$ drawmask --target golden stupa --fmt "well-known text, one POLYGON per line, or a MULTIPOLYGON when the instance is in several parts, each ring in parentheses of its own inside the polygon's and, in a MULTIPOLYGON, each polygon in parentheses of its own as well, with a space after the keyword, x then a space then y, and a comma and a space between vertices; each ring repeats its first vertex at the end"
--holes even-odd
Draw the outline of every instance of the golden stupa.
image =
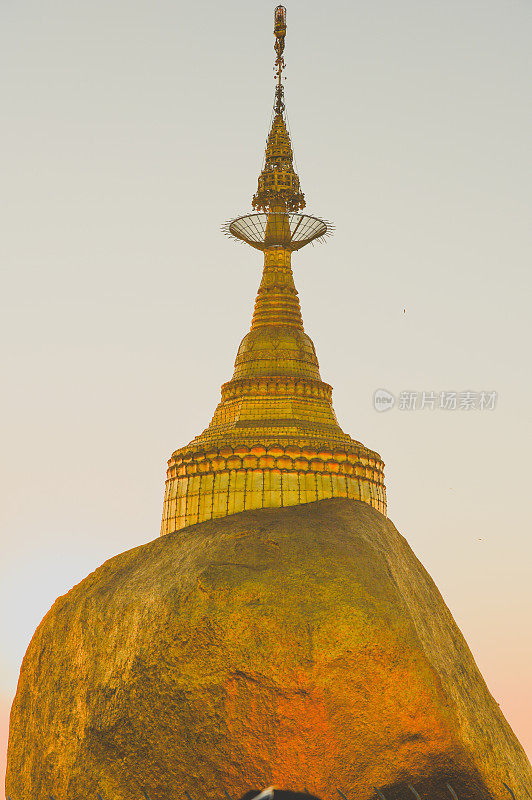
POLYGON ((175 451, 169 459, 161 534, 166 534, 190 525, 250 509, 290 506, 335 497, 361 500, 386 514, 386 498, 381 457, 341 430, 332 406, 332 387, 321 380, 314 343, 305 332, 291 265, 291 253, 330 233, 332 225, 318 218, 299 213, 306 205, 293 164, 293 153, 285 118, 283 77, 286 12, 282 5, 275 10, 276 85, 273 122, 267 141, 264 165, 252 203, 257 212, 235 219, 223 226, 226 233, 264 252, 264 266, 249 333, 244 337, 238 350, 232 379, 221 387, 221 400, 207 429, 186 446, 175 451))
POLYGON ((55 602, 35 633, 23 661, 10 724, 6 792, 9 798, 100 798, 104 800, 232 800, 270 785, 309 792, 326 800, 499 800, 532 798, 532 770, 524 752, 488 690, 463 637, 432 580, 386 515, 382 459, 341 430, 331 405, 331 387, 321 380, 314 345, 304 331, 291 269, 291 253, 330 232, 330 223, 301 213, 304 205, 284 115, 282 77, 286 11, 281 5, 275 10, 276 88, 273 121, 252 212, 226 224, 226 233, 264 252, 264 267, 250 330, 239 347, 232 379, 222 387, 222 398, 207 429, 169 460, 161 537, 111 558, 55 602))

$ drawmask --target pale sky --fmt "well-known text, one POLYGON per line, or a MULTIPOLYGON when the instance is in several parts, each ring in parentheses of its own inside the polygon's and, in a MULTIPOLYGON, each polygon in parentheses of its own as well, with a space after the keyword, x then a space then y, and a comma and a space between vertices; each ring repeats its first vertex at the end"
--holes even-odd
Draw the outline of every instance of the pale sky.
MULTIPOLYGON (((207 426, 218 399, 220 384, 230 378, 237 345, 249 327, 254 296, 260 277, 260 253, 223 238, 220 223, 249 209, 261 165, 273 99, 273 2, 236 0, 185 3, 174 0, 0 0, 1 315, 2 369, 2 648, 0 673, 1 757, 5 756, 8 711, 22 658, 33 631, 54 600, 109 557, 158 536, 167 457, 207 426)), ((336 232, 326 245, 307 248, 293 258, 306 330, 315 342, 323 379, 334 386, 334 406, 343 429, 381 454, 385 462, 390 516, 433 577, 468 642, 489 687, 527 752, 532 755, 531 615, 532 557, 528 508, 531 434, 530 315, 531 290, 532 134, 532 7, 529 0, 327 0, 287 0, 286 100, 296 160, 308 210, 335 222, 336 232), (379 387, 393 392, 497 391, 495 410, 374 410, 372 396, 379 387)))

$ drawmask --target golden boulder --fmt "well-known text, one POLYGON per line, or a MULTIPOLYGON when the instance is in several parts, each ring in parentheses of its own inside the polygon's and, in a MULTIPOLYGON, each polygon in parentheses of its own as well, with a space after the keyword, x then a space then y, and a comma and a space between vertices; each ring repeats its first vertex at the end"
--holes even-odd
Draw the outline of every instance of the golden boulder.
POLYGON ((449 783, 461 800, 509 797, 504 782, 521 798, 532 795, 532 771, 523 750, 488 691, 463 638, 429 575, 389 520, 367 504, 353 500, 333 499, 286 508, 250 511, 198 524, 112 558, 56 602, 37 630, 25 656, 12 712, 8 759, 7 794, 12 798, 101 796, 109 800, 133 800, 146 791, 151 800, 181 800, 187 791, 193 800, 241 796, 247 789, 273 784, 286 788, 305 789, 323 798, 376 798, 375 786, 390 800, 410 796, 409 783, 425 798, 450 800, 449 783))

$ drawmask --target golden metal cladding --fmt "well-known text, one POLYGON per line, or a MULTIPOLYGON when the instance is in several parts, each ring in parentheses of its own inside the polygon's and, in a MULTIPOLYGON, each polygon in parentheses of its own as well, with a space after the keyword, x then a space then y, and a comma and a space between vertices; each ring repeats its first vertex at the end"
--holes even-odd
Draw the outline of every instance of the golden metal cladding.
POLYGON ((296 211, 305 207, 305 198, 300 189, 299 178, 293 167, 293 154, 290 139, 283 114, 278 112, 274 116, 271 130, 267 142, 264 166, 258 180, 258 189, 252 200, 253 208, 259 210, 272 210, 277 206, 279 210, 296 211))
POLYGON ((291 252, 278 247, 265 251, 263 275, 257 294, 250 332, 244 338, 238 350, 232 379, 222 386, 221 398, 208 428, 187 446, 176 451, 169 460, 161 534, 165 534, 199 522, 253 508, 289 506, 334 497, 344 497, 362 500, 386 514, 386 498, 382 462, 379 456, 342 431, 337 421, 331 402, 332 388, 321 380, 314 344, 304 331, 299 302, 291 267, 291 252))
POLYGON ((329 234, 332 226, 320 219, 296 213, 306 204, 293 165, 293 152, 284 117, 283 58, 287 11, 280 5, 275 10, 276 85, 273 122, 267 142, 264 165, 252 206, 260 212, 239 217, 222 227, 227 234, 264 252, 264 266, 249 333, 244 337, 237 352, 232 380, 222 385, 221 398, 209 426, 187 446, 174 452, 169 459, 161 534, 167 534, 193 524, 250 509, 288 506, 335 497, 359 499, 385 514, 387 506, 381 457, 341 430, 332 407, 332 388, 321 380, 314 344, 305 332, 291 265, 291 252, 329 234))

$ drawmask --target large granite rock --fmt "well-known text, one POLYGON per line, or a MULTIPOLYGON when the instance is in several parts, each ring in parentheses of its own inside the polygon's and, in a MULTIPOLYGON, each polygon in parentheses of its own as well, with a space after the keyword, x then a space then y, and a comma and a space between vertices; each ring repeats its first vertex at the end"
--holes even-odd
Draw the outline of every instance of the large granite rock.
POLYGON ((152 800, 182 800, 187 790, 193 800, 238 796, 248 789, 274 783, 285 788, 304 788, 324 798, 339 798, 337 787, 350 799, 376 797, 374 787, 383 787, 387 800, 411 797, 408 782, 425 798, 450 800, 448 781, 461 799, 510 798, 503 781, 522 799, 532 795, 532 770, 520 745, 488 691, 463 638, 433 582, 395 527, 381 513, 358 501, 336 499, 281 509, 251 511, 193 526, 112 558, 56 602, 37 630, 25 656, 11 718, 6 793, 14 800, 52 796, 59 798, 95 797, 96 791, 109 800, 135 800, 144 788, 152 800))

